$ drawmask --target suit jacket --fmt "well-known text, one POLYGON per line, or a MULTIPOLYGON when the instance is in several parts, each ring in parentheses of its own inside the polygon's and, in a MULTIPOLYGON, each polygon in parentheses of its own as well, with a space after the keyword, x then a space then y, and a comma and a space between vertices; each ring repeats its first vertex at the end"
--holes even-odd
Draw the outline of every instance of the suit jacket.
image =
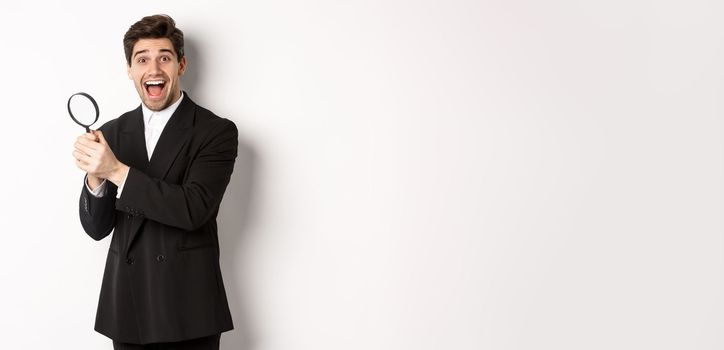
POLYGON ((149 162, 147 155, 141 106, 108 122, 100 128, 116 157, 130 167, 120 198, 116 199, 117 187, 108 181, 107 195, 98 198, 89 193, 84 183, 80 198, 80 220, 84 229, 90 237, 98 241, 113 232, 106 262, 96 318, 95 330, 117 341, 140 344, 178 341, 211 335, 234 329, 219 266, 219 247, 216 218, 221 200, 231 176, 237 154, 238 136, 235 124, 195 104, 186 94, 164 129, 149 162))

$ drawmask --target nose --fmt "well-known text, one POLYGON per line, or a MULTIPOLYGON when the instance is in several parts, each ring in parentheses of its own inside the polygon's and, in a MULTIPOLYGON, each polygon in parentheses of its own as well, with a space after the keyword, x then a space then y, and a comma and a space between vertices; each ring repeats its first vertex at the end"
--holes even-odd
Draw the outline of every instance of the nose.
POLYGON ((153 75, 161 72, 160 65, 158 61, 154 60, 150 62, 149 69, 149 74, 153 75))

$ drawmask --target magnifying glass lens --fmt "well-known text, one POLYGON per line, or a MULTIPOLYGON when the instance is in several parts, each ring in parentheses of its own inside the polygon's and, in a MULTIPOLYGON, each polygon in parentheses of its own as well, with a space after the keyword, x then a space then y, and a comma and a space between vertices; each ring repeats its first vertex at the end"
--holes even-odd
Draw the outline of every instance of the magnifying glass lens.
POLYGON ((70 108, 76 120, 80 123, 86 126, 89 126, 95 122, 96 116, 96 111, 91 101, 81 95, 76 95, 71 98, 70 103, 70 108))
POLYGON ((78 124, 86 128, 86 132, 90 132, 90 126, 98 120, 99 112, 97 104, 91 96, 85 93, 80 92, 75 94, 74 94, 69 98, 67 106, 70 117, 78 124))

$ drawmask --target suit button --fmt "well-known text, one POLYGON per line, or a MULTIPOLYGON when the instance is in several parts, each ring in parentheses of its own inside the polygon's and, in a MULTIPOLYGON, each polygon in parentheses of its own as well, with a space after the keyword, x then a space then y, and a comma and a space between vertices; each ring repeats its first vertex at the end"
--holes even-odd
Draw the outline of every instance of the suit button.
POLYGON ((130 265, 134 264, 134 259, 130 257, 126 259, 126 263, 130 265))
POLYGON ((164 261, 165 260, 165 256, 161 254, 157 255, 156 259, 159 263, 164 261))

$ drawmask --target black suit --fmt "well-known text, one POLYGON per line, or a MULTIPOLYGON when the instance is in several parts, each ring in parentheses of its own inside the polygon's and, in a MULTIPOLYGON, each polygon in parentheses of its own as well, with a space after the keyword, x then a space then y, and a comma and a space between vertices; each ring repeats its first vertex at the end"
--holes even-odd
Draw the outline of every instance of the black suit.
POLYGON ((108 181, 106 195, 97 199, 83 186, 80 198, 80 220, 87 234, 98 241, 113 231, 101 289, 95 327, 97 331, 119 342, 140 344, 178 341, 217 334, 233 328, 219 265, 219 246, 216 221, 219 205, 232 173, 237 152, 238 134, 234 124, 195 104, 186 94, 163 131, 149 162, 146 150, 141 106, 105 124, 100 129, 118 160, 130 167, 120 198, 116 199, 117 187, 108 181))

